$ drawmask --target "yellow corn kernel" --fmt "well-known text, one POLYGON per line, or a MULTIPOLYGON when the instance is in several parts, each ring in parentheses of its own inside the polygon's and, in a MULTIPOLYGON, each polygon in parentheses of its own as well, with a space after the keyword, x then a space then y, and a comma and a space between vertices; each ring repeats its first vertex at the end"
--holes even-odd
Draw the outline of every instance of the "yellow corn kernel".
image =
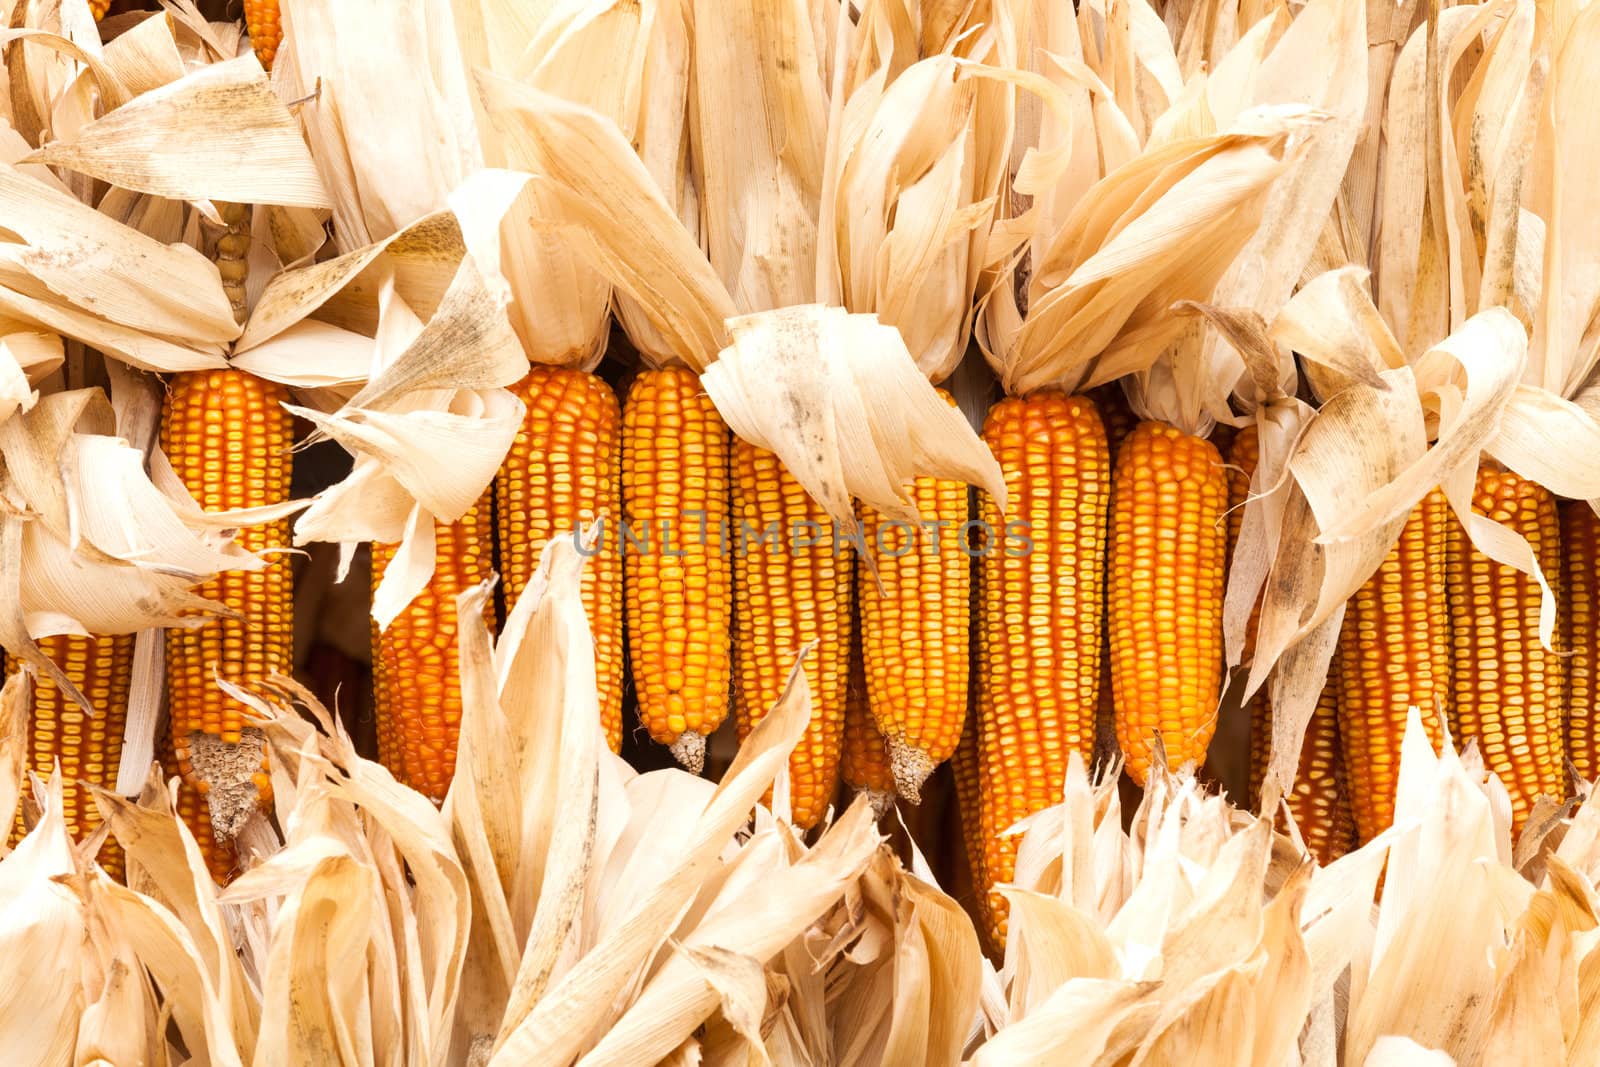
POLYGON ((1219 453, 1209 442, 1158 422, 1143 422, 1130 434, 1119 454, 1113 489, 1109 612, 1118 738, 1132 778, 1142 785, 1151 765, 1154 735, 1160 734, 1171 767, 1202 763, 1215 727, 1223 658, 1222 626, 1227 478, 1219 453))
MULTIPOLYGON (((992 815, 992 805, 983 804, 980 767, 980 721, 983 715, 983 698, 975 694, 972 708, 955 752, 950 760, 955 786, 955 800, 961 831, 962 847, 970 880, 970 892, 962 900, 978 932, 983 950, 992 957, 997 957, 1003 949, 1003 937, 990 910, 985 877, 985 850, 992 834, 985 820, 985 814, 992 815)), ((986 687, 978 686, 980 692, 986 687)))
POLYGON ((855 790, 874 794, 874 800, 885 804, 895 793, 895 784, 888 748, 873 719, 858 634, 852 648, 847 696, 842 757, 842 775, 846 785, 855 790))
POLYGON ((670 746, 677 760, 696 774, 703 768, 705 740, 725 719, 730 700, 733 561, 725 547, 730 509, 730 434, 693 371, 681 365, 641 372, 630 386, 623 409, 622 477, 624 582, 629 655, 640 720, 655 741, 670 746))
MULTIPOLYGON (((380 761, 401 781, 439 803, 444 799, 453 776, 462 711, 458 651, 457 595, 490 577, 489 500, 486 495, 455 524, 435 523, 435 569, 429 583, 381 633, 374 620, 373 688, 380 761)), ((375 590, 398 546, 373 544, 372 581, 375 590)))
POLYGON ((601 718, 611 750, 620 751, 623 668, 622 566, 619 556, 619 526, 621 519, 621 410, 611 386, 595 375, 570 368, 535 365, 513 390, 527 406, 522 425, 495 482, 496 525, 506 606, 508 613, 535 572, 543 548, 551 538, 576 536, 577 527, 591 525, 604 513, 602 535, 586 565, 582 580, 582 596, 593 636, 601 718))
POLYGON ((916 804, 924 779, 954 752, 967 710, 970 648, 972 561, 959 540, 969 514, 967 485, 958 481, 918 478, 912 488, 916 506, 926 526, 918 529, 905 522, 887 520, 871 506, 861 509, 865 551, 858 568, 861 634, 871 714, 888 747, 899 794, 916 804), (877 582, 867 559, 876 567, 877 582))
MULTIPOLYGON (((87 785, 114 788, 120 764, 132 671, 135 635, 106 636, 55 635, 38 639, 39 649, 75 684, 97 713, 89 716, 76 702, 64 696, 47 675, 35 676, 29 724, 29 767, 42 780, 48 779, 58 762, 62 776, 65 823, 76 841, 85 839, 102 821, 87 785)), ((122 852, 115 839, 107 837, 97 860, 110 875, 120 880, 123 874, 122 852)), ((24 830, 20 810, 12 842, 19 840, 24 830)))
MULTIPOLYGON (((1320 864, 1326 866, 1356 846, 1356 822, 1351 810, 1340 738, 1340 681, 1336 672, 1331 672, 1304 734, 1294 786, 1287 798, 1287 806, 1307 848, 1320 864)), ((1265 719, 1252 722, 1252 756, 1256 753, 1255 737, 1263 728, 1270 745, 1270 712, 1264 710, 1265 719)), ((1270 708, 1264 698, 1259 707, 1270 708)))
POLYGON ((813 700, 811 722, 789 760, 792 817, 795 826, 808 830, 822 818, 837 785, 843 733, 851 624, 851 559, 836 538, 832 520, 772 453, 741 440, 734 440, 733 530, 729 533, 735 580, 734 702, 741 742, 778 699, 800 648, 809 640, 819 642, 803 664, 813 700))
POLYGON ((279 0, 244 0, 244 12, 246 27, 255 53, 263 68, 271 72, 282 37, 282 30, 279 0))
POLYGON ((1561 537, 1566 567, 1566 639, 1563 646, 1572 653, 1567 662, 1567 708, 1565 724, 1567 755, 1581 778, 1592 783, 1600 772, 1600 746, 1595 738, 1600 727, 1600 520, 1585 501, 1571 501, 1561 504, 1561 537))
MULTIPOLYGON (((1448 586, 1453 639, 1453 683, 1452 734, 1459 745, 1475 738, 1489 770, 1498 775, 1511 796, 1514 830, 1519 832, 1538 796, 1561 797, 1564 791, 1564 742, 1562 734, 1563 657, 1544 650, 1539 643, 1540 590, 1534 579, 1486 558, 1471 545, 1460 522, 1451 520, 1449 528, 1448 586)), ((1555 577, 1560 569, 1560 531, 1555 499, 1547 490, 1485 460, 1479 471, 1472 508, 1527 538, 1545 575, 1555 577)))
MULTIPOLYGON (((199 628, 167 629, 167 670, 171 732, 176 758, 184 776, 204 793, 210 788, 209 771, 194 765, 196 741, 203 735, 230 746, 241 743, 245 708, 216 686, 214 674, 242 686, 291 669, 293 636, 292 574, 288 555, 280 553, 262 570, 226 572, 201 585, 196 591, 239 612, 242 618, 218 621, 199 628)), ((234 369, 178 373, 169 386, 162 426, 162 447, 175 473, 204 510, 218 511, 275 504, 290 499, 292 418, 281 404, 289 398, 285 387, 234 369)), ((289 520, 284 519, 242 529, 236 541, 250 551, 289 547, 289 520)), ((271 794, 264 758, 254 780, 263 801, 271 794)))
POLYGON ((1436 489, 1415 506, 1394 548, 1347 604, 1343 635, 1335 666, 1341 680, 1340 729, 1354 814, 1362 843, 1392 824, 1402 742, 1411 705, 1418 707, 1436 750, 1442 740, 1441 704, 1448 715, 1451 684, 1451 639, 1447 582, 1447 548, 1451 516, 1443 491, 1436 489))
POLYGON ((1019 820, 1061 800, 1069 754, 1076 750, 1086 762, 1092 757, 1099 688, 1110 471, 1105 431, 1091 399, 1045 390, 1027 397, 1003 399, 990 410, 983 435, 1004 474, 1009 501, 1004 518, 993 499, 982 493, 983 545, 981 563, 979 722, 980 829, 984 845, 982 889, 988 893, 992 945, 1004 944, 1006 904, 994 886, 1013 877, 1017 839, 999 836, 1019 820))

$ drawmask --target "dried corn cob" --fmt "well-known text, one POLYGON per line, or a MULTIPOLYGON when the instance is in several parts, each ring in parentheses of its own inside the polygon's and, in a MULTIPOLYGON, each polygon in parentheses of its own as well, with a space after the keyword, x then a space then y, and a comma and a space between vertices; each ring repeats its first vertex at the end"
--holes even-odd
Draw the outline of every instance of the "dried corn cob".
POLYGON ((984 840, 983 889, 989 893, 993 944, 1004 944, 1005 901, 993 887, 1013 876, 1017 840, 998 836, 1023 817, 1060 801, 1069 754, 1075 749, 1087 763, 1092 755, 1100 673, 1105 547, 1110 475, 1105 432, 1092 400, 1047 391, 997 402, 985 422, 984 437, 1004 472, 1009 500, 1008 527, 993 499, 984 494, 982 517, 988 542, 981 561, 980 678, 980 825, 984 840))
MULTIPOLYGON (((1448 585, 1452 628, 1454 702, 1451 731, 1459 744, 1476 738, 1488 769, 1500 776, 1511 796, 1514 829, 1520 831, 1537 796, 1559 797, 1563 794, 1562 657, 1541 648, 1538 635, 1540 592, 1535 580, 1486 558, 1471 545, 1459 521, 1449 524, 1448 585)), ((1544 574, 1555 577, 1560 567, 1560 532, 1555 500, 1547 490, 1487 461, 1480 467, 1472 508, 1526 537, 1544 574)))
MULTIPOLYGON (((224 886, 231 880, 238 868, 237 853, 230 843, 219 840, 213 829, 209 807, 204 796, 192 785, 180 779, 176 801, 176 811, 194 838, 213 881, 224 886)), ((163 738, 158 755, 167 782, 180 773, 171 749, 169 738, 163 738)))
MULTIPOLYGON (((380 761, 403 783, 442 803, 453 777, 462 710, 457 642, 457 595, 490 577, 489 501, 486 496, 455 524, 435 523, 435 570, 426 588, 380 633, 374 620, 373 673, 374 699, 380 761)), ((372 545, 372 581, 375 590, 398 545, 372 545)))
POLYGON ((996 943, 996 926, 989 910, 989 901, 984 872, 984 853, 990 834, 983 819, 986 807, 981 800, 979 701, 975 700, 955 753, 950 760, 955 786, 955 801, 971 885, 970 895, 967 899, 969 913, 979 934, 985 952, 994 957, 1004 945, 996 943))
POLYGON ((256 56, 266 70, 271 71, 282 37, 281 13, 279 0, 244 0, 244 12, 246 27, 256 56))
POLYGON ((1223 657, 1221 625, 1224 569, 1227 480, 1220 456, 1210 443, 1161 423, 1144 422, 1125 440, 1116 468, 1112 508, 1110 622, 1118 738, 1134 780, 1143 784, 1151 763, 1154 735, 1160 733, 1171 767, 1203 762, 1215 726, 1223 657))
MULTIPOLYGON (((1318 863, 1325 866, 1356 847, 1356 824, 1347 790, 1343 748, 1340 743, 1340 682, 1336 671, 1331 671, 1304 734, 1294 786, 1285 800, 1305 844, 1318 863)), ((1264 699, 1257 704, 1251 726, 1251 796, 1259 806, 1261 786, 1270 749, 1271 723, 1269 705, 1264 699)), ((1347 620, 1344 633, 1347 640, 1351 625, 1347 620)))
POLYGON ((895 793, 895 782, 887 744, 873 720, 858 634, 852 642, 850 669, 847 691, 841 770, 845 784, 854 790, 867 792, 876 811, 881 815, 892 806, 895 793))
POLYGON ((97 22, 104 18, 110 7, 112 0, 89 0, 89 6, 94 18, 97 22))
POLYGON ((623 411, 622 496, 626 534, 623 545, 629 657, 641 721, 656 741, 670 746, 676 759, 695 774, 702 770, 706 739, 724 721, 729 707, 733 562, 726 546, 730 505, 729 464, 730 434, 692 370, 678 365, 640 373, 629 389, 623 411))
MULTIPOLYGON (((90 716, 73 700, 65 698, 48 676, 35 676, 29 724, 29 765, 41 779, 48 779, 58 762, 62 776, 65 821, 76 840, 82 841, 102 822, 86 784, 113 789, 120 763, 132 671, 135 634, 109 636, 56 635, 39 639, 38 646, 86 696, 97 714, 90 716)), ((122 853, 115 839, 107 838, 98 856, 99 865, 120 881, 123 873, 122 853)), ((19 812, 13 842, 25 831, 19 812)))
MULTIPOLYGON (((280 555, 262 570, 226 572, 201 585, 197 591, 238 611, 242 616, 194 629, 167 630, 167 659, 172 737, 177 762, 186 779, 208 794, 220 786, 224 794, 208 795, 214 819, 224 837, 236 833, 251 813, 247 785, 252 783, 260 802, 270 795, 265 748, 257 732, 244 728, 244 708, 216 686, 214 674, 241 685, 290 669, 293 634, 292 576, 287 555, 280 555)), ((280 406, 288 397, 284 387, 235 369, 178 374, 169 387, 162 425, 162 447, 174 471, 205 511, 217 511, 282 503, 290 497, 292 417, 280 406)), ((237 543, 253 552, 289 545, 287 519, 242 529, 237 543)))
POLYGON ((1561 504, 1561 539, 1566 566, 1566 640, 1564 644, 1572 653, 1567 663, 1567 707, 1565 725, 1566 752, 1581 779, 1592 782, 1600 772, 1600 746, 1596 739, 1600 726, 1600 520, 1585 501, 1572 501, 1561 504))
POLYGON ((1410 706, 1418 706, 1436 750, 1442 740, 1440 705, 1449 713, 1451 646, 1446 552, 1451 515, 1444 494, 1437 488, 1415 506, 1398 541, 1380 566, 1349 601, 1336 667, 1341 681, 1340 728, 1352 804, 1361 840, 1366 842, 1392 824, 1402 742, 1410 706))
POLYGON ((967 485, 957 481, 917 478, 912 491, 919 514, 934 528, 916 529, 903 522, 887 521, 871 506, 861 509, 866 554, 859 563, 858 583, 864 663, 871 714, 888 747, 899 794, 916 804, 925 778, 954 752, 966 713, 969 672, 968 635, 971 623, 971 559, 958 541, 969 514, 967 485))
MULTIPOLYGON (((1103 627, 1099 693, 1096 714, 1094 766, 1104 766, 1120 754, 1116 734, 1114 688, 1111 677, 1110 627, 1103 627)), ((1088 395, 1094 400, 1105 427, 1109 458, 1113 470, 1122 443, 1140 421, 1133 411, 1121 386, 1114 382, 1091 390, 1088 395)), ((1103 588, 1109 588, 1109 553, 1106 553, 1107 572, 1103 588)))
POLYGON ((496 530, 508 613, 534 574, 544 545, 554 537, 575 536, 579 525, 588 526, 604 513, 601 537, 587 562, 582 581, 582 594, 594 641, 602 723, 612 751, 620 751, 623 666, 622 574, 618 530, 621 517, 621 411, 612 388, 597 376, 574 369, 537 365, 513 389, 527 406, 522 426, 495 482, 496 530))
POLYGON ((812 697, 812 718, 789 762, 793 824, 805 830, 815 825, 824 812, 837 784, 842 741, 851 625, 851 560, 837 544, 833 522, 772 453, 741 440, 734 441, 734 530, 730 536, 735 576, 734 692, 739 736, 742 741, 778 699, 799 648, 811 639, 819 643, 804 663, 812 697))

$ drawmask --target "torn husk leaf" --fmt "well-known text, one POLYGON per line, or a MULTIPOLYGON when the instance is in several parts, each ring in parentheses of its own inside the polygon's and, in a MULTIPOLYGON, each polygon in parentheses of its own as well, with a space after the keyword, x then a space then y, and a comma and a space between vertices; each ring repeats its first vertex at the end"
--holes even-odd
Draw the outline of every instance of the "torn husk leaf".
POLYGON ((50 142, 19 162, 62 166, 130 190, 180 200, 214 199, 235 202, 321 207, 331 206, 293 116, 272 90, 259 65, 249 56, 203 67, 185 77, 142 94, 76 131, 71 137, 50 142))
POLYGON ((911 360, 899 333, 870 316, 811 304, 732 319, 733 343, 701 377, 707 392, 734 433, 777 454, 800 483, 846 528, 854 529, 853 496, 888 516, 914 522, 919 518, 905 488, 920 475, 967 481, 990 492, 1003 511, 1007 497, 999 466, 959 412, 940 397, 911 360))

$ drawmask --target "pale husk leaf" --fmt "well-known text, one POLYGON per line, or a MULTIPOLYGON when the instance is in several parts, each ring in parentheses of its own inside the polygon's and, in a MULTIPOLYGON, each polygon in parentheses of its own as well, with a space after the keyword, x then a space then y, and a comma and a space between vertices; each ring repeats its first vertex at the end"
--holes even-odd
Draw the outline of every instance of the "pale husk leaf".
POLYGON ((919 519, 906 488, 920 475, 967 481, 990 492, 1003 510, 1007 499, 999 467, 960 412, 937 395, 911 359, 898 332, 877 322, 874 316, 808 304, 731 320, 733 342, 703 375, 702 383, 725 420, 738 436, 776 453, 809 493, 843 526, 854 528, 853 496, 890 517, 911 521, 919 519))
POLYGON ((203 67, 173 83, 150 89, 65 138, 50 142, 22 162, 61 166, 130 190, 180 200, 210 199, 319 208, 331 206, 293 115, 272 91, 267 78, 251 55, 203 67))
POLYGON ((1529 381, 1563 397, 1585 380, 1600 360, 1600 337, 1595 334, 1595 316, 1600 306, 1600 272, 1595 267, 1600 248, 1587 222, 1600 213, 1600 191, 1580 177, 1600 163, 1600 133, 1592 116, 1600 79, 1593 57, 1600 46, 1600 11, 1587 8, 1573 19, 1563 39, 1552 43, 1553 59, 1541 122, 1540 162, 1547 167, 1540 213, 1546 225, 1541 299, 1533 330, 1529 381))
POLYGON ((655 180, 612 122, 590 109, 492 75, 479 74, 479 92, 500 124, 517 123, 540 176, 494 171, 479 173, 455 201, 475 257, 490 273, 500 220, 527 182, 536 181, 556 199, 561 212, 540 224, 559 227, 631 299, 674 356, 696 369, 703 369, 727 341, 723 321, 737 312, 734 303, 692 235, 686 232, 655 180))
POLYGON ((783 695, 741 746, 739 753, 699 818, 692 843, 682 851, 668 874, 645 896, 627 919, 614 927, 575 968, 562 977, 529 1016, 504 1037, 496 1053, 496 1061, 509 1064, 531 1062, 569 1063, 592 1039, 591 1035, 604 1031, 617 1016, 616 998, 663 942, 684 907, 714 869, 716 857, 779 772, 786 768, 789 752, 802 735, 810 715, 810 695, 800 658, 791 674, 783 695))
POLYGON ((692 159, 700 183, 707 254, 739 313, 760 312, 816 300, 814 269, 827 128, 827 89, 814 30, 803 0, 783 0, 757 5, 698 0, 693 4, 693 84, 690 102, 692 159))
MULTIPOLYGON (((0 944, 7 958, 19 963, 0 978, 0 999, 7 1007, 0 1015, 0 1056, 13 1063, 69 1063, 83 1005, 79 976, 83 953, 81 921, 72 893, 52 879, 73 872, 74 862, 62 807, 62 785, 58 768, 47 783, 35 782, 43 808, 42 821, 0 860, 0 894, 8 903, 0 912, 0 944)), ((5 691, 13 693, 21 690, 9 681, 5 691)))
MULTIPOLYGON (((542 5, 542 9, 503 1, 455 4, 471 31, 466 50, 479 77, 494 76, 593 109, 618 126, 623 137, 633 137, 646 48, 655 14, 655 4, 600 2, 542 5)), ((541 223, 563 212, 561 196, 540 183, 524 188, 498 224, 500 247, 512 296, 510 314, 530 360, 592 369, 604 353, 612 286, 568 233, 547 231, 541 223)), ((538 133, 514 115, 508 116, 479 94, 479 130, 484 142, 484 160, 489 166, 529 171, 541 171, 538 133)))
POLYGON ((48 288, 55 297, 31 296, 41 303, 80 309, 110 323, 185 344, 200 346, 226 343, 239 333, 214 263, 187 245, 165 245, 110 219, 81 202, 25 175, 12 166, 0 166, 0 223, 16 237, 0 247, 7 289, 16 291, 16 300, 30 300, 30 294, 19 288, 27 277, 48 288))
MULTIPOLYGON (((760 961, 768 958, 799 934, 843 893, 869 862, 880 841, 868 801, 859 797, 839 820, 828 828, 819 842, 783 873, 784 894, 762 912, 752 913, 744 905, 749 900, 745 893, 730 894, 726 888, 711 911, 685 940, 685 945, 733 948, 760 961)), ((580 1063, 593 1067, 653 1061, 667 1054, 693 1032, 717 1006, 718 994, 704 982, 694 964, 680 954, 668 956, 630 1007, 580 1063)))
POLYGON ((274 64, 273 79, 277 93, 287 100, 311 99, 297 110, 302 128, 332 204, 335 239, 342 252, 372 244, 445 207, 448 195, 482 163, 466 76, 448 0, 425 0, 395 8, 385 0, 291 0, 281 6, 285 35, 274 64))

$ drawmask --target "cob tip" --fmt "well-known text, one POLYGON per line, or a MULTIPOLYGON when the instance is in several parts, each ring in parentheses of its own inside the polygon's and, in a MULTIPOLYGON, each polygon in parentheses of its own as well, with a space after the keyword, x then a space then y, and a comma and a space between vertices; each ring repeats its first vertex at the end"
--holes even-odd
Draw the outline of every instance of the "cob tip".
POLYGON ((707 743, 705 735, 692 731, 687 731, 679 736, 669 747, 672 756, 684 769, 697 776, 703 773, 707 743))
POLYGON ((897 793, 913 804, 920 804, 920 788, 935 769, 935 764, 928 755, 920 749, 896 737, 889 737, 885 740, 897 793))
POLYGON ((265 776, 266 744, 264 736, 255 727, 245 727, 238 743, 231 743, 211 734, 195 731, 188 736, 187 758, 197 778, 205 785, 204 792, 214 830, 220 839, 231 841, 260 808, 265 797, 270 796, 270 782, 265 776))

